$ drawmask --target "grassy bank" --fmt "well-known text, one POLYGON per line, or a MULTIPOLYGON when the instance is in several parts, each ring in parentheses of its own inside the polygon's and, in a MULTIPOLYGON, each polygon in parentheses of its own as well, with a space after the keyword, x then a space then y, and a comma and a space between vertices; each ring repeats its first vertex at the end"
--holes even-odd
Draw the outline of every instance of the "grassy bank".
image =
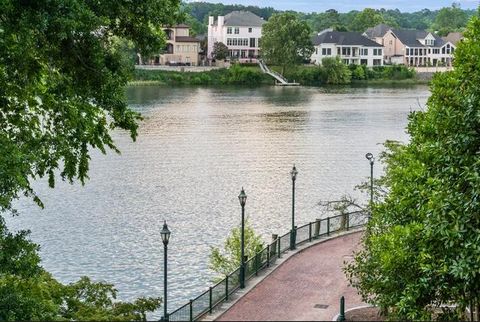
POLYGON ((263 84, 270 85, 274 83, 273 79, 269 76, 262 73, 260 69, 256 69, 249 67, 242 67, 238 65, 235 65, 228 69, 219 69, 202 72, 179 72, 171 71, 149 70, 135 70, 135 74, 134 81, 129 84, 134 85, 150 85, 154 84, 171 85, 234 85, 257 86, 263 84))
MULTIPOLYGON (((360 84, 360 83, 381 85, 379 84, 403 84, 407 85, 428 83, 428 81, 418 80, 414 70, 403 66, 382 66, 371 68, 364 66, 355 65, 347 66, 337 60, 333 59, 321 66, 298 66, 286 70, 285 76, 288 80, 297 82, 303 85, 312 86, 360 84)), ((275 83, 273 78, 263 73, 258 66, 248 66, 234 65, 228 69, 219 69, 202 72, 183 72, 152 70, 135 70, 135 78, 129 85, 242 85, 247 86, 270 85, 275 83)), ((280 67, 274 66, 270 68, 275 71, 280 72, 280 67)))

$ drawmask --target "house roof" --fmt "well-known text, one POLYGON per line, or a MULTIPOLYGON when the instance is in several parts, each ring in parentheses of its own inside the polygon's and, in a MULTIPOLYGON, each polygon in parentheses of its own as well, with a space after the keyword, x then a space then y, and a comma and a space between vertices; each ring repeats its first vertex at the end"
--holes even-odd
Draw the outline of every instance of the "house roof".
POLYGON ((383 47, 379 44, 358 33, 354 32, 325 31, 327 32, 322 32, 317 35, 313 37, 312 41, 315 46, 325 43, 333 43, 339 45, 355 45, 369 47, 383 47))
MULTIPOLYGON (((405 45, 409 47, 427 47, 420 42, 419 39, 423 39, 428 36, 429 32, 422 30, 398 29, 392 29, 393 34, 405 45)), ((442 47, 445 43, 445 41, 437 35, 431 33, 435 39, 433 47, 442 47)))
POLYGON ((176 42, 200 42, 200 40, 194 37, 186 36, 176 36, 175 39, 176 42))
POLYGON ((233 11, 224 16, 224 25, 229 26, 236 26, 241 27, 239 26, 250 27, 260 27, 266 22, 262 18, 251 12, 247 11, 233 11))
POLYGON ((442 37, 442 39, 446 42, 450 42, 455 45, 460 41, 463 39, 463 34, 460 32, 450 32, 446 37, 442 37))
POLYGON ((374 27, 368 28, 365 32, 364 34, 369 38, 371 39, 379 37, 383 37, 391 28, 391 27, 385 24, 379 24, 374 27))

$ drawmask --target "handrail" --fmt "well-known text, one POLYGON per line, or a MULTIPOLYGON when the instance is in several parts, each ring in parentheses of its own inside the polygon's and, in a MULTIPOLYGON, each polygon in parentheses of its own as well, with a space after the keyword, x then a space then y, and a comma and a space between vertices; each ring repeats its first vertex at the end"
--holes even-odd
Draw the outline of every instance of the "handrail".
MULTIPOLYGON (((223 279, 195 298, 188 303, 178 308, 168 315, 170 321, 196 321, 207 313, 211 313, 213 309, 222 303, 228 300, 230 295, 239 288, 239 267, 223 279)), ((316 239, 328 236, 336 232, 345 231, 365 225, 368 220, 368 212, 360 210, 321 219, 296 228, 294 235, 295 239, 295 246, 316 239), (322 223, 326 224, 325 230, 322 232, 323 227, 322 223), (313 224, 316 232, 311 232, 313 224), (304 235, 303 239, 297 238, 304 235), (361 215, 357 218, 354 216, 361 215)), ((248 280, 274 262, 290 249, 290 237, 291 231, 278 237, 246 262, 246 280, 248 280), (281 244, 282 240, 286 240, 284 247, 281 244), (249 264, 254 268, 249 270, 249 264)))

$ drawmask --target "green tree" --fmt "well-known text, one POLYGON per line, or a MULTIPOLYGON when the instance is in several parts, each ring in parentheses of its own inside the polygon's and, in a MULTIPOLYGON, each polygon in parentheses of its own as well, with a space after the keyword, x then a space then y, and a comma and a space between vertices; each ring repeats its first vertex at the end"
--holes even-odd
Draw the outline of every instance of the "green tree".
POLYGON ((468 19, 466 12, 461 9, 459 3, 453 3, 451 7, 446 7, 441 9, 436 16, 433 24, 431 28, 433 31, 437 31, 440 35, 444 36, 451 32, 455 31, 459 31, 466 26, 468 19))
POLYGON ((360 32, 364 32, 367 28, 372 27, 385 22, 385 20, 381 13, 377 12, 375 9, 367 8, 362 11, 356 14, 350 25, 350 30, 360 32))
POLYGON ((282 67, 282 74, 285 74, 285 69, 289 66, 299 64, 306 60, 309 60, 314 50, 310 37, 311 29, 305 21, 300 21, 296 15, 292 13, 283 13, 279 14, 275 14, 263 25, 262 32, 262 56, 269 64, 278 65, 282 67))
POLYGON ((160 51, 166 42, 160 26, 174 23, 181 16, 178 10, 179 0, 149 0, 137 2, 107 0, 100 2, 80 0, 24 1, 7 0, 0 2, 0 170, 0 210, 10 210, 12 200, 24 195, 33 198, 38 204, 42 205, 31 186, 31 181, 48 175, 49 185, 53 188, 57 171, 64 180, 86 182, 90 160, 89 147, 96 148, 105 153, 108 148, 117 151, 109 131, 114 128, 124 129, 130 132, 132 139, 136 139, 139 115, 128 108, 125 100, 124 87, 132 74, 133 64, 123 53, 118 38, 131 41, 141 53, 146 54, 160 51))
MULTIPOLYGON (((12 201, 22 196, 32 197, 38 205, 43 206, 31 185, 32 181, 47 175, 50 187, 54 187, 56 175, 70 182, 79 181, 83 184, 88 178, 90 151, 95 148, 105 153, 108 148, 118 151, 110 135, 110 130, 117 128, 129 131, 132 139, 136 138, 139 115, 128 108, 124 95, 124 87, 132 75, 133 63, 131 50, 133 46, 144 55, 159 51, 166 44, 161 26, 174 24, 180 19, 179 0, 112 1, 69 0, 27 1, 4 0, 0 2, 0 214, 12 211, 12 201)), ((38 247, 28 239, 28 232, 9 233, 0 215, 0 320, 107 319, 145 319, 145 312, 154 310, 160 306, 160 298, 140 299, 132 303, 115 302, 116 292, 112 286, 104 283, 93 283, 85 278, 75 284, 66 286, 58 282, 40 266, 38 247), (77 309, 68 303, 73 297, 85 305, 77 309)))
POLYGON ((365 301, 380 306, 391 318, 412 320, 437 318, 442 320, 465 319, 466 308, 470 306, 470 313, 476 307, 480 319, 480 230, 480 165, 479 158, 480 136, 480 70, 479 66, 480 48, 480 19, 478 15, 470 21, 464 39, 455 52, 455 71, 435 75, 431 85, 431 96, 428 101, 426 110, 410 114, 407 130, 411 138, 409 143, 387 142, 383 158, 386 164, 384 183, 388 194, 373 207, 372 216, 363 239, 363 250, 357 253, 353 262, 346 266, 346 273, 352 285, 356 287, 365 301))
POLYGON ((326 84, 348 84, 351 82, 351 78, 352 74, 347 65, 342 62, 339 57, 328 57, 322 59, 322 66, 325 70, 325 74, 327 75, 326 84))
POLYGON ((221 42, 215 42, 213 47, 213 51, 212 53, 213 57, 217 60, 223 60, 227 58, 229 53, 228 47, 223 43, 221 42))
MULTIPOLYGON (((215 247, 211 248, 210 263, 210 268, 221 275, 222 277, 233 272, 240 267, 241 259, 241 227, 234 227, 229 236, 225 242, 223 250, 215 247)), ((264 244, 261 239, 261 237, 257 235, 247 220, 245 223, 244 239, 245 251, 244 253, 249 259, 254 257, 256 253, 260 251, 264 248, 264 244)))

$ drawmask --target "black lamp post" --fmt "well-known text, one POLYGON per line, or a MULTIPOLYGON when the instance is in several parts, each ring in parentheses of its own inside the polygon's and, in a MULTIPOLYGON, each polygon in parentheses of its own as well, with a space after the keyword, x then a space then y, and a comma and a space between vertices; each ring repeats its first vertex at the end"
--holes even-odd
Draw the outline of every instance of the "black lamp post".
POLYGON ((366 159, 370 162, 371 171, 370 182, 370 207, 374 206, 373 205, 373 167, 375 159, 372 153, 368 153, 365 155, 366 159))
POLYGON ((168 245, 171 232, 170 232, 166 223, 166 221, 164 221, 163 229, 161 231, 161 236, 164 247, 164 297, 163 302, 164 310, 164 315, 162 318, 163 321, 169 321, 169 319, 167 311, 167 247, 168 245))
POLYGON ((296 169, 295 165, 293 165, 293 168, 290 173, 291 174, 292 182, 292 225, 290 237, 290 249, 293 250, 295 249, 296 236, 295 221, 295 183, 298 172, 296 169))
POLYGON ((242 210, 241 221, 241 255, 240 276, 240 288, 244 288, 245 286, 245 265, 244 244, 244 221, 245 207, 247 196, 244 191, 243 186, 240 195, 238 196, 242 210))

